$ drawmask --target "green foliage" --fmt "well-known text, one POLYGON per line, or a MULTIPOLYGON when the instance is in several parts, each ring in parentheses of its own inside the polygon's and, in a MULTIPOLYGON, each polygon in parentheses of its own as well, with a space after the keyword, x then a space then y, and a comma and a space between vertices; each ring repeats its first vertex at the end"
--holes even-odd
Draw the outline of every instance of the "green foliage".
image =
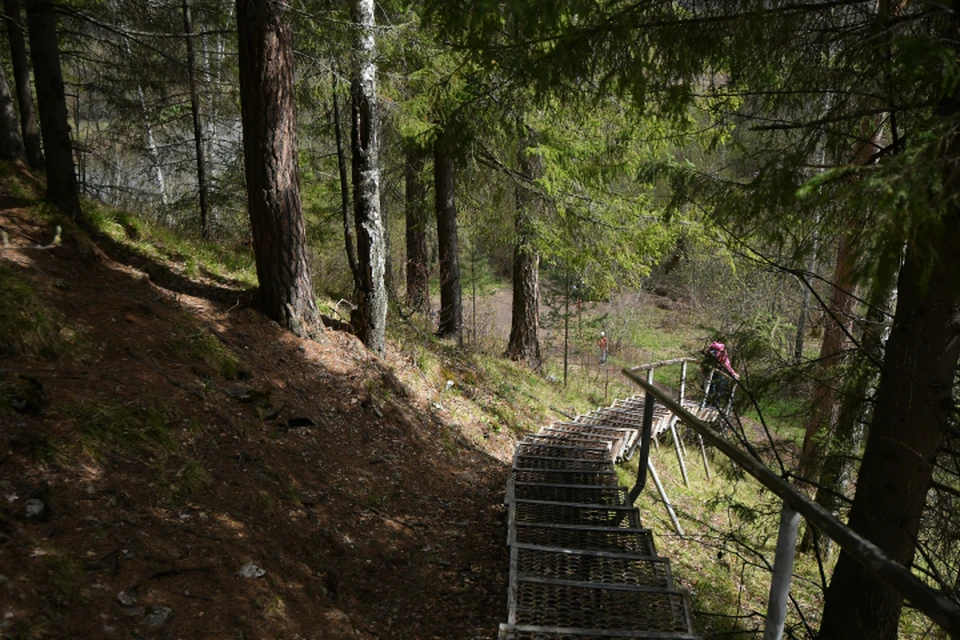
POLYGON ((0 339, 0 353, 8 356, 31 355, 51 359, 76 355, 83 349, 82 335, 68 322, 62 314, 40 296, 34 285, 9 266, 0 264, 0 339))

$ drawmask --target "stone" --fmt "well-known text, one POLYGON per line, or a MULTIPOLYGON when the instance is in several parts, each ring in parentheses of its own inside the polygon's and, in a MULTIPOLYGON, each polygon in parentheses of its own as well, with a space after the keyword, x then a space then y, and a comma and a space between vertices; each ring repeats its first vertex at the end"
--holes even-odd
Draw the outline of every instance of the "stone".
POLYGON ((236 575, 243 578, 260 578, 267 572, 252 562, 246 562, 241 568, 236 575))

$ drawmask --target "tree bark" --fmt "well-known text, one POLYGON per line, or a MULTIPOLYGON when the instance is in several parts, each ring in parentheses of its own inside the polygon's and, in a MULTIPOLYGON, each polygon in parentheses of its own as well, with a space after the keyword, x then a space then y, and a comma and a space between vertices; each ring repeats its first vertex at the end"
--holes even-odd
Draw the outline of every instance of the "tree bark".
POLYGON ((241 111, 247 192, 261 300, 265 313, 284 327, 305 338, 323 330, 314 296, 304 220, 301 209, 294 103, 294 57, 292 32, 282 15, 287 3, 253 0, 237 0, 241 111))
POLYGON ((187 51, 187 68, 194 136, 200 211, 200 231, 202 240, 209 240, 211 236, 209 221, 209 214, 207 176, 207 170, 197 77, 196 62, 192 16, 190 0, 183 0, 183 13, 184 29, 187 51))
POLYGON ((19 0, 4 0, 5 18, 11 52, 11 58, 20 116, 20 126, 27 162, 32 169, 39 170, 43 168, 44 162, 41 146, 41 137, 33 102, 30 81, 30 69, 25 40, 19 0))
POLYGON ((357 331, 359 337, 370 350, 379 355, 384 354, 387 307, 387 296, 385 278, 386 255, 385 236, 380 204, 379 144, 380 126, 377 104, 373 0, 357 0, 352 8, 354 23, 359 25, 354 52, 356 58, 351 82, 354 215, 356 225, 360 287, 358 292, 357 331))
MULTIPOLYGON (((960 348, 960 205, 954 197, 960 190, 960 171, 955 164, 960 152, 960 137, 951 129, 940 142, 939 158, 942 168, 944 200, 939 220, 926 220, 915 225, 898 280, 898 298, 891 334, 887 344, 876 401, 848 525, 872 541, 892 559, 909 568, 913 560, 921 517, 931 483, 935 459, 955 407, 952 392, 960 348)), ((824 640, 859 638, 870 640, 895 640, 903 598, 842 552, 827 592, 819 639, 824 640)), ((960 96, 955 93, 943 99, 938 112, 949 122, 960 112, 960 96)), ((956 42, 960 33, 957 21, 960 4, 956 0, 951 8, 948 42, 956 42)))
POLYGON ((544 167, 542 159, 531 150, 537 142, 534 134, 529 131, 521 142, 518 152, 518 166, 521 182, 516 187, 515 235, 514 242, 512 315, 511 331, 506 352, 507 357, 516 361, 522 361, 537 371, 541 365, 541 352, 538 334, 539 326, 539 264, 540 256, 536 246, 535 222, 543 209, 543 200, 533 187, 534 181, 543 175, 544 167))
POLYGON ((72 154, 72 147, 61 65, 54 4, 52 0, 28 0, 26 5, 30 45, 32 57, 45 159, 44 163, 47 181, 46 200, 53 203, 67 218, 86 224, 80 205, 79 190, 72 154))
POLYGON ((445 132, 435 140, 434 151, 434 171, 439 259, 439 269, 441 297, 437 335, 444 338, 454 338, 462 345, 462 327, 463 321, 462 298, 457 221, 457 211, 455 201, 455 181, 454 164, 449 145, 449 132, 445 132))
POLYGON ((25 155, 24 147, 20 132, 12 95, 3 70, 0 67, 0 159, 11 161, 22 159, 25 155))
POLYGON ((427 187, 422 178, 422 173, 425 163, 424 151, 411 148, 406 151, 405 176, 406 255, 406 297, 414 312, 426 315, 430 311, 429 288, 429 258, 427 242, 427 233, 428 211, 426 201, 427 187))

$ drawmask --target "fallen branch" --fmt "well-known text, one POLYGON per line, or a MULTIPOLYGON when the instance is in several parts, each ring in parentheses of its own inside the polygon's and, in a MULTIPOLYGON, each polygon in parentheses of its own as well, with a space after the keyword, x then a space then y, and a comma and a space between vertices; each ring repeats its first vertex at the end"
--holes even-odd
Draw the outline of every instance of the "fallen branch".
POLYGON ((2 242, 2 246, 0 246, 0 250, 24 250, 29 249, 42 250, 46 250, 54 248, 60 245, 62 228, 57 224, 55 235, 52 241, 46 245, 42 245, 38 244, 33 246, 25 246, 21 247, 11 245, 9 241, 9 237, 6 231, 0 231, 0 242, 2 242))

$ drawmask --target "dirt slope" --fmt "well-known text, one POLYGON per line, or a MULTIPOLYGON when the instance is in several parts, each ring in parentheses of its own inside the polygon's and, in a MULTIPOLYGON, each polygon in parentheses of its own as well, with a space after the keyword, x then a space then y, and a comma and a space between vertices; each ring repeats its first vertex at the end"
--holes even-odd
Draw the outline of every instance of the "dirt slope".
POLYGON ((411 366, 401 358, 373 359, 351 335, 329 331, 322 343, 301 341, 247 308, 242 291, 227 282, 190 280, 172 264, 152 264, 104 241, 105 258, 85 261, 72 241, 48 251, 21 247, 48 242, 53 232, 29 221, 18 207, 28 203, 5 196, 0 203, 0 225, 14 247, 0 251, 0 262, 31 281, 85 345, 77 358, 48 360, 24 356, 0 359, 0 449, 0 638, 338 638, 463 639, 493 638, 505 614, 507 561, 502 497, 511 442, 503 437, 452 426, 439 407, 390 372, 411 366), (31 388, 38 392, 37 403, 22 401, 31 388), (226 358, 210 357, 220 345, 226 358))

